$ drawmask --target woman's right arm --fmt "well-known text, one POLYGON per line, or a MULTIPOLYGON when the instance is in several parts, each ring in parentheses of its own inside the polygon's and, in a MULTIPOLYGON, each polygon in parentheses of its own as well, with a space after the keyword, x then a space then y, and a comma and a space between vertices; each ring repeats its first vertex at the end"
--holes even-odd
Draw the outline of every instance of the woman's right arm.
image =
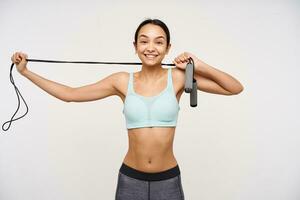
POLYGON ((29 70, 26 70, 21 74, 30 80, 36 85, 45 91, 49 94, 61 100, 66 102, 70 102, 71 101, 70 94, 72 90, 72 88, 68 86, 52 81, 42 77, 35 73, 29 70))
POLYGON ((26 54, 20 52, 16 52, 11 59, 16 65, 18 72, 30 80, 36 85, 45 91, 49 94, 63 101, 68 102, 79 102, 96 100, 113 95, 117 95, 118 93, 117 88, 116 90, 115 84, 118 79, 118 75, 123 72, 115 73, 93 84, 75 88, 64 85, 44 78, 37 74, 28 70, 26 66, 27 62, 26 60, 27 56, 26 54))

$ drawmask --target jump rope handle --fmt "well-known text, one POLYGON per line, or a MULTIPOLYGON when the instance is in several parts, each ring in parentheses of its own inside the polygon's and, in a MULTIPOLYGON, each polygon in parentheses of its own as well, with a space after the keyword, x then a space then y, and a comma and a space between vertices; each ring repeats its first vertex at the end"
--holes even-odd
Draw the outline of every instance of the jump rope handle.
POLYGON ((190 93, 190 106, 192 107, 196 107, 197 105, 197 82, 195 78, 194 80, 194 62, 192 58, 189 58, 189 62, 187 64, 185 71, 185 91, 186 93, 190 93))

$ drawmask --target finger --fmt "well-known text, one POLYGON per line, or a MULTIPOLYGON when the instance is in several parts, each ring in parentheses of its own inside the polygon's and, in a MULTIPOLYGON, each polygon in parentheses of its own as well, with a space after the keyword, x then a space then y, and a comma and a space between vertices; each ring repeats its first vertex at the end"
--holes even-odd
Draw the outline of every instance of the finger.
POLYGON ((19 62, 25 62, 25 56, 23 55, 21 55, 21 61, 19 62))
POLYGON ((184 63, 187 63, 189 61, 185 56, 184 59, 184 63))
POLYGON ((20 54, 18 54, 18 57, 17 55, 16 59, 19 63, 22 59, 20 54))
POLYGON ((19 52, 16 52, 15 56, 15 60, 18 60, 19 58, 19 52))
POLYGON ((23 57, 23 52, 19 52, 19 58, 22 59, 23 57))
POLYGON ((21 52, 19 52, 17 59, 17 60, 19 63, 23 60, 23 56, 21 52))
POLYGON ((17 54, 14 54, 13 59, 16 64, 17 61, 17 54))
POLYGON ((177 65, 178 65, 178 62, 175 60, 172 62, 177 65))
POLYGON ((20 60, 16 57, 15 56, 14 62, 17 64, 19 64, 20 60))
POLYGON ((25 59, 25 54, 23 53, 20 54, 21 60, 22 61, 26 60, 25 59))
POLYGON ((22 61, 24 57, 24 54, 21 52, 20 51, 19 57, 22 61))
POLYGON ((182 56, 179 58, 181 62, 184 62, 185 60, 183 56, 182 56))
POLYGON ((176 58, 176 61, 179 65, 181 62, 182 61, 178 58, 176 58))

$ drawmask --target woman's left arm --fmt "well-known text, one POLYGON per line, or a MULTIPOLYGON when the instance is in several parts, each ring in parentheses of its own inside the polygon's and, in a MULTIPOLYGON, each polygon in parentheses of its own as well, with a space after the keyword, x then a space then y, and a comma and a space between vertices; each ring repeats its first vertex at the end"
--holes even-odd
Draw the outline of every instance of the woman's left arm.
POLYGON ((185 70, 186 64, 188 63, 188 59, 191 57, 193 59, 195 67, 195 78, 198 84, 201 81, 206 81, 207 85, 209 85, 215 89, 217 87, 212 85, 215 84, 223 88, 220 90, 225 90, 231 94, 238 94, 243 91, 243 87, 241 83, 236 79, 230 75, 215 68, 205 63, 192 54, 187 52, 184 52, 175 58, 173 62, 176 66, 177 67, 182 70, 185 70), (213 81, 214 83, 211 82, 213 81))

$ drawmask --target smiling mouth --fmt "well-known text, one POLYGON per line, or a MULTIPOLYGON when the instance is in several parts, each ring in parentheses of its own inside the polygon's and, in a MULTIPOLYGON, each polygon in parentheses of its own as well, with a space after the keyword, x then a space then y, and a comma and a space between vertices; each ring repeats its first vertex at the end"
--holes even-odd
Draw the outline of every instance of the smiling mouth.
POLYGON ((153 59, 157 57, 157 55, 149 54, 144 54, 145 56, 146 57, 150 59, 153 59))

